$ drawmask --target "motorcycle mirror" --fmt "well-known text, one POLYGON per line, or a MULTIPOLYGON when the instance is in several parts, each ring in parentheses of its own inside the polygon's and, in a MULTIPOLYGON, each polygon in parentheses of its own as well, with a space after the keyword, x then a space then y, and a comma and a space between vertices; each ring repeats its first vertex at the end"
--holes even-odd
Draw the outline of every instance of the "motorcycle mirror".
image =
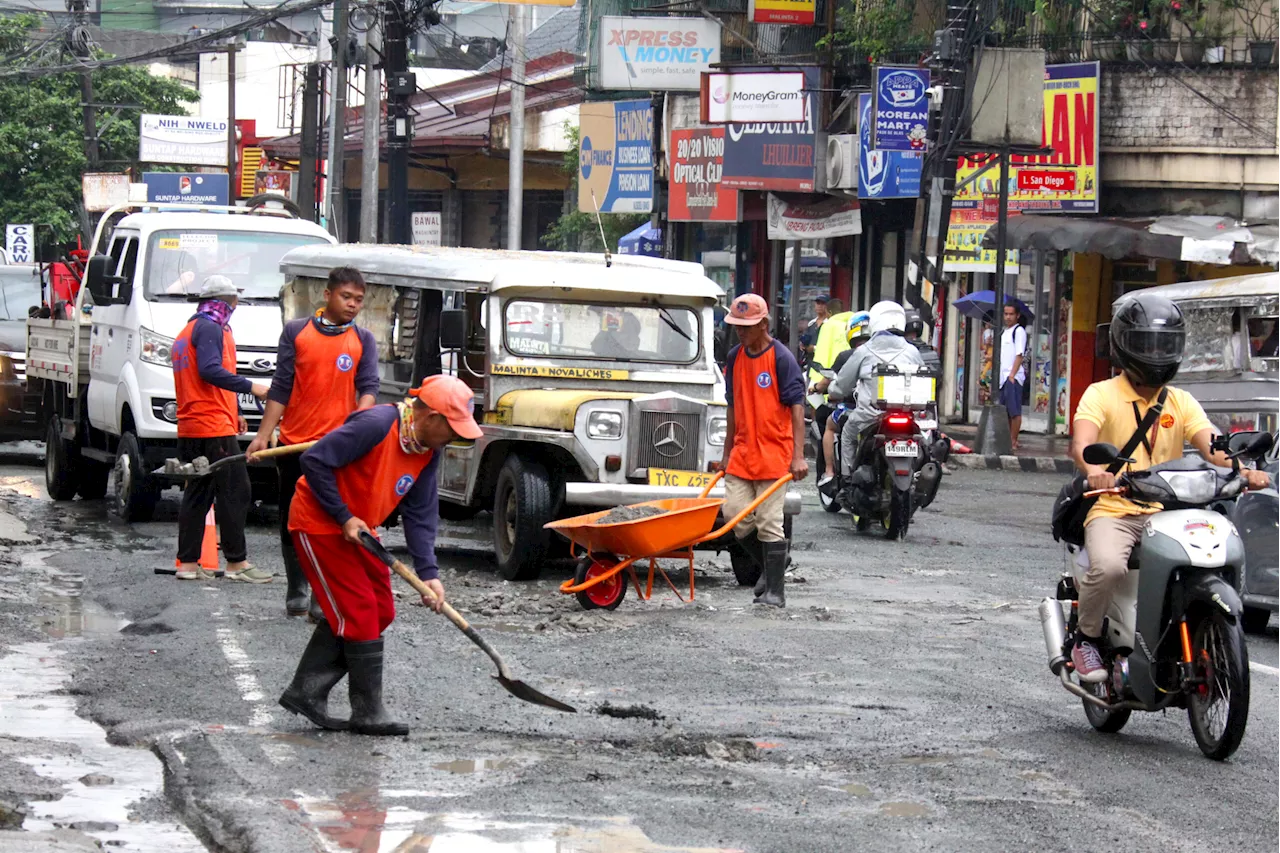
POLYGON ((1095 443, 1086 447, 1083 452, 1083 458, 1086 463, 1093 465, 1109 465, 1119 457, 1119 451, 1115 446, 1107 443, 1095 443))
POLYGON ((1267 432, 1261 432, 1250 442, 1247 455, 1261 457, 1271 450, 1274 445, 1274 438, 1272 434, 1267 432))

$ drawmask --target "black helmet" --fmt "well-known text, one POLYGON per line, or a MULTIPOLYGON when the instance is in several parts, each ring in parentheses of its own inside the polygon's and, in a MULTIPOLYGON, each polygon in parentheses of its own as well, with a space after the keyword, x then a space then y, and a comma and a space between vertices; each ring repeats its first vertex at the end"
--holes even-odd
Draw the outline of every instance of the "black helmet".
POLYGON ((906 309, 905 335, 908 337, 922 337, 924 329, 924 323, 919 311, 913 308, 906 309))
POLYGON ((1177 373, 1183 358, 1186 334, 1183 314, 1178 306, 1168 298, 1154 294, 1140 292, 1122 302, 1113 318, 1109 331, 1111 360, 1130 374, 1137 384, 1159 388, 1171 381, 1177 373))

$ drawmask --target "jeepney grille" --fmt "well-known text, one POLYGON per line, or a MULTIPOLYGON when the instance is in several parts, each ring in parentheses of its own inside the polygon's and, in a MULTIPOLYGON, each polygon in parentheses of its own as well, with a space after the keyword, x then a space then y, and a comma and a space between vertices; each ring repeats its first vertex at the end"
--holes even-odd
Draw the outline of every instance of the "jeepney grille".
POLYGON ((702 438, 700 433, 702 418, 699 413, 677 413, 640 411, 637 438, 637 458, 635 468, 656 468, 697 471, 702 438), (671 442, 659 447, 661 441, 673 436, 683 446, 678 449, 671 442))

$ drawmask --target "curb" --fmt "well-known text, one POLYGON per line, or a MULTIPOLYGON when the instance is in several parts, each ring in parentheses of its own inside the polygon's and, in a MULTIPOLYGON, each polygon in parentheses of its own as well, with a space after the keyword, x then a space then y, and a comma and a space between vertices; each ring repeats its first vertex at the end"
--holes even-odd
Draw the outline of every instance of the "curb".
POLYGON ((1039 457, 1004 455, 991 455, 964 454, 951 456, 946 464, 959 468, 1021 472, 1071 474, 1076 469, 1071 459, 1052 457, 1039 457))

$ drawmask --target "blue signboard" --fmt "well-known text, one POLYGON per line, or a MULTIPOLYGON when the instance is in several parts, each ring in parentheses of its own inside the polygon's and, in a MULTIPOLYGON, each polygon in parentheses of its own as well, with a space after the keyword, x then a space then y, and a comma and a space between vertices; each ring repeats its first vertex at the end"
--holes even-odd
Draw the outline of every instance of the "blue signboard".
POLYGON ((872 95, 860 94, 858 104, 859 130, 859 147, 858 196, 860 200, 903 198, 915 198, 919 196, 923 158, 923 153, 918 151, 885 151, 872 148, 872 95))
POLYGON ((726 189, 794 191, 809 192, 814 191, 815 161, 815 110, 819 102, 815 95, 821 88, 818 68, 806 67, 803 71, 806 103, 805 120, 800 122, 758 123, 730 123, 726 125, 721 186, 726 189))
POLYGON ((579 211, 591 212, 598 208, 601 212, 620 213, 649 213, 652 209, 653 183, 653 112, 650 100, 586 103, 580 107, 579 196, 579 211))
POLYGON ((230 205, 229 176, 225 173, 207 173, 149 172, 143 174, 143 180, 147 187, 147 202, 175 204, 230 205))
POLYGON ((928 91, 931 73, 926 69, 886 67, 877 67, 875 77, 875 119, 873 139, 876 148, 885 151, 924 151, 928 122, 928 91))

